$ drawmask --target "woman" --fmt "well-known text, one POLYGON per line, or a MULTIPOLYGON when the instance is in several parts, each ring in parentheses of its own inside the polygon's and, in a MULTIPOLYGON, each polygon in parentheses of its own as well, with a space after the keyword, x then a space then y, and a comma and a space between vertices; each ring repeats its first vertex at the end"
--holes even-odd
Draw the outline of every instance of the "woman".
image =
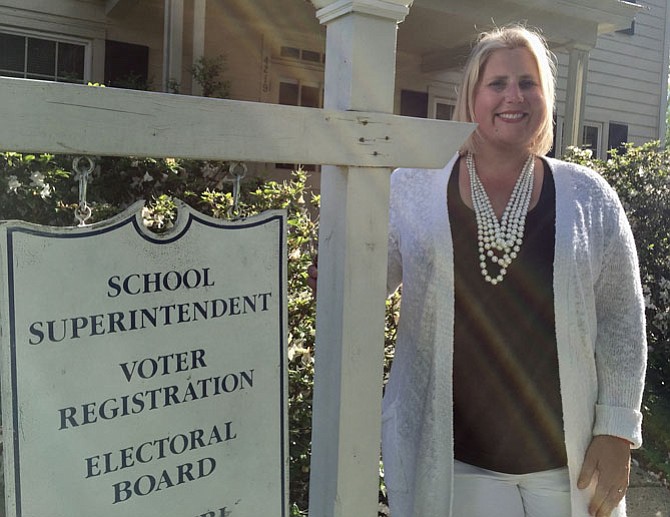
POLYGON ((456 108, 456 120, 477 122, 477 131, 443 170, 395 170, 392 179, 389 251, 389 291, 402 284, 402 306, 394 362, 385 394, 383 412, 383 461, 392 517, 503 517, 624 516, 631 447, 641 446, 641 404, 646 358, 643 299, 633 238, 620 202, 611 188, 594 171, 542 156, 551 148, 555 77, 551 56, 539 34, 515 25, 482 35, 466 66, 456 108))

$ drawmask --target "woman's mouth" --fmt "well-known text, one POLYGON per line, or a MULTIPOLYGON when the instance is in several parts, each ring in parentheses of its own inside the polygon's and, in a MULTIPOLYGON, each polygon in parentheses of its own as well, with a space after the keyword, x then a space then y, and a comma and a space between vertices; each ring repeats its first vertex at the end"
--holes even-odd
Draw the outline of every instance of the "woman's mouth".
POLYGON ((497 116, 506 121, 514 122, 515 121, 521 120, 527 114, 520 112, 517 112, 513 113, 501 113, 497 114, 497 116))

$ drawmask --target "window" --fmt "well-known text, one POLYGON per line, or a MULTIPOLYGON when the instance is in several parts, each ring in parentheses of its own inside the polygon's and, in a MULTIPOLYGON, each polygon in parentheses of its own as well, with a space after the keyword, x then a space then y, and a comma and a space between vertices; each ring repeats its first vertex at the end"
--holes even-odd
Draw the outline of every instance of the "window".
POLYGON ((608 137, 608 149, 616 149, 621 153, 624 149, 624 145, 628 140, 628 125, 624 124, 610 122, 609 126, 608 137))
POLYGON ((109 86, 141 90, 148 90, 151 86, 148 74, 149 47, 145 46, 110 40, 107 40, 105 46, 105 84, 109 86))
POLYGON ((584 123, 582 134, 582 148, 591 149, 594 157, 600 157, 600 153, 601 147, 600 142, 601 128, 601 124, 591 123, 584 123))
POLYGON ((85 79, 86 45, 82 43, 48 39, 16 34, 0 32, 0 75, 12 77, 66 82, 83 83, 85 79))
POLYGON ((297 80, 293 80, 281 79, 279 86, 279 104, 319 108, 322 104, 322 90, 320 86, 316 85, 304 84, 297 80))
POLYGON ((280 56, 284 58, 295 59, 300 59, 300 49, 295 47, 282 46, 280 52, 280 56))
POLYGON ((440 120, 452 120, 455 108, 455 101, 447 97, 436 95, 430 92, 430 86, 429 89, 429 100, 428 117, 440 120))
POLYGON ((278 55, 282 58, 307 62, 322 65, 325 61, 325 54, 317 51, 290 46, 282 46, 278 55))
POLYGON ((407 116, 424 118, 428 118, 428 100, 429 96, 427 92, 414 91, 410 90, 402 90, 401 92, 400 115, 407 116))
MULTIPOLYGON (((300 41, 292 40, 285 40, 275 46, 264 45, 263 52, 262 85, 261 83, 262 100, 279 104, 313 108, 323 108, 323 89, 325 54, 321 49, 322 42, 313 38, 300 38, 300 41)), ((276 163, 275 167, 279 169, 292 170, 299 166, 308 171, 317 171, 317 166, 306 164, 276 163)))
POLYGON ((438 101, 435 105, 435 118, 441 120, 452 120, 455 108, 456 107, 452 104, 447 103, 438 101))
POLYGON ((302 50, 301 56, 302 60, 317 63, 321 63, 323 60, 322 54, 318 52, 314 51, 306 50, 302 50))
MULTIPOLYGON (((279 104, 318 108, 322 107, 322 101, 323 91, 320 85, 304 83, 298 80, 288 79, 281 79, 279 85, 279 104)), ((282 169, 295 169, 298 164, 277 163, 276 167, 282 169)), ((310 165, 302 165, 303 170, 314 171, 316 166, 310 165)))

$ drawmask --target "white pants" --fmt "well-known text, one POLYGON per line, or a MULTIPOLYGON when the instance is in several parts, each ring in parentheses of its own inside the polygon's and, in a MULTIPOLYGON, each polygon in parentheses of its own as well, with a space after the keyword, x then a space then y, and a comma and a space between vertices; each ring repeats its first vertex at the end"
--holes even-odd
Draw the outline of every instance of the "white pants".
POLYGON ((454 466, 453 517, 567 517, 571 516, 570 483, 567 467, 553 470, 521 475, 514 475, 495 472, 479 468, 456 460, 454 466))

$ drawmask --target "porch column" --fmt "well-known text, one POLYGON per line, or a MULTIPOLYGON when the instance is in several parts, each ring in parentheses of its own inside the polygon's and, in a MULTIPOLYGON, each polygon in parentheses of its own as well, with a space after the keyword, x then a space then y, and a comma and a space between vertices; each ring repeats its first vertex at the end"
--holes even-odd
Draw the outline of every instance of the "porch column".
MULTIPOLYGON (((205 55, 206 12, 206 4, 207 0, 194 0, 193 11, 193 40, 192 44, 193 52, 193 66, 205 55)), ((191 91, 192 95, 202 96, 202 86, 195 81, 193 81, 191 91)))
POLYGON ((184 0, 165 0, 164 5, 164 34, 162 91, 167 91, 171 81, 175 81, 181 85, 182 79, 182 57, 184 0))
MULTIPOLYGON (((315 379, 309 517, 376 517, 378 507, 378 494, 385 299, 386 294, 387 246, 390 168, 323 166, 321 188, 322 197, 320 225, 315 379)), ((412 0, 311 0, 318 9, 317 16, 327 27, 324 107, 328 109, 392 113, 394 96, 397 24, 406 17, 412 0)), ((384 128, 379 127, 379 137, 383 139, 384 128)))
POLYGON ((562 152, 569 146, 577 146, 581 144, 587 79, 589 54, 590 48, 576 45, 572 45, 569 50, 569 63, 567 83, 565 113, 562 146, 562 152))
POLYGON ((91 45, 92 53, 92 61, 89 78, 90 81, 96 83, 104 84, 105 78, 105 61, 106 47, 104 38, 94 38, 91 45))

